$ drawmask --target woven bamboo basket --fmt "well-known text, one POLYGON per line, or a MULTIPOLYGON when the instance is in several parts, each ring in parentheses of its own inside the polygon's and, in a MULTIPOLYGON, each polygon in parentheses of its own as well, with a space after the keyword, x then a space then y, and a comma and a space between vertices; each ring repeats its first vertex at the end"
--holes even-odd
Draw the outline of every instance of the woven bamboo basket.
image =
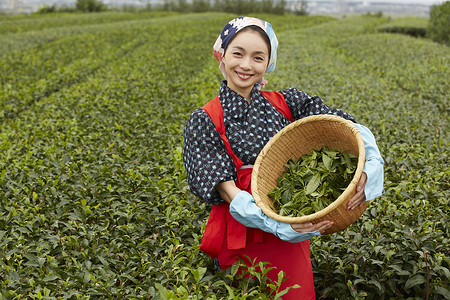
POLYGON ((317 223, 324 220, 330 220, 335 223, 323 233, 330 234, 343 230, 356 221, 362 215, 367 205, 367 201, 361 206, 352 210, 347 210, 347 203, 356 192, 356 186, 362 174, 365 161, 365 154, 364 143, 359 131, 352 122, 333 115, 316 115, 303 118, 288 125, 279 132, 267 143, 258 156, 253 167, 251 186, 252 194, 256 203, 266 215, 276 220, 288 223, 303 223, 308 222, 317 223), (288 217, 278 215, 271 207, 272 199, 268 197, 268 192, 277 186, 277 180, 285 169, 284 164, 290 159, 297 160, 301 155, 311 154, 313 150, 319 150, 325 146, 341 151, 347 151, 358 157, 358 163, 354 177, 349 185, 337 199, 324 209, 313 214, 299 217, 288 217))

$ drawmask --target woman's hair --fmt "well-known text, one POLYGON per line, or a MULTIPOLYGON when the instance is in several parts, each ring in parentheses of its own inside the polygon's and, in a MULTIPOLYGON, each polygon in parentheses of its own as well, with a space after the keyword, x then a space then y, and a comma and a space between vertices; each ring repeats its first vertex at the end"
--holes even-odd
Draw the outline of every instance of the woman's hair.
MULTIPOLYGON (((229 45, 237 35, 243 32, 249 31, 253 31, 258 33, 264 40, 268 47, 269 51, 269 56, 270 58, 271 50, 271 45, 270 40, 267 34, 263 29, 256 25, 250 25, 243 28, 237 33, 233 36, 229 42, 229 45)), ((225 53, 226 51, 228 49, 225 49, 225 53)))

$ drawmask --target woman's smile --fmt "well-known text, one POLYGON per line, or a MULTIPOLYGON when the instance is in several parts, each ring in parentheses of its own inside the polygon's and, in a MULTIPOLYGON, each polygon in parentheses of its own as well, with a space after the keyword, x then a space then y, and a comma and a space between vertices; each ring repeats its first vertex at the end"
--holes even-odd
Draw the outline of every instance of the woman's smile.
POLYGON ((250 78, 250 77, 254 75, 251 74, 248 74, 237 72, 236 73, 241 79, 246 80, 250 78))

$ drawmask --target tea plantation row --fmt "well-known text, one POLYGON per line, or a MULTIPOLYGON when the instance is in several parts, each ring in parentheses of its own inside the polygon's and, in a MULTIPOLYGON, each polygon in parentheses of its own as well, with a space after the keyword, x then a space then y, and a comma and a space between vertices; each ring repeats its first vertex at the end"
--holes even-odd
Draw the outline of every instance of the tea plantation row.
MULTIPOLYGON (((178 15, 163 13, 133 14, 103 13, 99 14, 19 17, 0 17, 0 295, 0 299, 267 299, 267 278, 251 269, 260 278, 253 282, 235 274, 235 269, 222 273, 213 273, 210 259, 199 250, 201 235, 210 208, 189 193, 181 157, 182 131, 189 114, 215 96, 221 79, 211 48, 223 25, 234 16, 214 13, 178 15)), ((329 104, 349 112, 374 132, 386 162, 385 194, 371 203, 361 219, 347 230, 333 235, 316 238, 310 241, 317 296, 326 299, 450 299, 449 180, 448 152, 449 140, 448 108, 449 48, 424 39, 378 33, 378 29, 388 23, 388 19, 368 16, 337 20, 327 17, 264 16, 272 23, 280 42, 277 70, 269 76, 268 89, 282 89, 294 86, 321 97, 329 104)), ((278 289, 276 282, 268 288, 278 289)))

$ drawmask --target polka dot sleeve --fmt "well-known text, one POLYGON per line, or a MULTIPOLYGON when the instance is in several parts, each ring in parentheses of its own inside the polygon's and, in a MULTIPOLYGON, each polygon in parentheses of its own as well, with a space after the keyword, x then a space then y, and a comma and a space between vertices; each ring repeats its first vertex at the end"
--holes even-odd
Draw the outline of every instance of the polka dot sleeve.
POLYGON ((215 188, 218 183, 230 180, 236 180, 236 172, 234 163, 226 151, 221 138, 215 127, 214 123, 203 109, 199 108, 192 113, 187 122, 184 129, 184 136, 183 159, 187 175, 188 184, 191 192, 204 201, 211 204, 218 204, 224 201, 215 188))
POLYGON ((331 107, 325 104, 320 97, 316 96, 311 96, 306 93, 302 91, 299 91, 295 88, 291 88, 279 92, 283 94, 285 99, 292 114, 293 120, 297 120, 307 116, 313 115, 324 114, 329 114, 339 116, 352 121, 352 122, 356 122, 353 117, 349 114, 345 112, 331 107))

